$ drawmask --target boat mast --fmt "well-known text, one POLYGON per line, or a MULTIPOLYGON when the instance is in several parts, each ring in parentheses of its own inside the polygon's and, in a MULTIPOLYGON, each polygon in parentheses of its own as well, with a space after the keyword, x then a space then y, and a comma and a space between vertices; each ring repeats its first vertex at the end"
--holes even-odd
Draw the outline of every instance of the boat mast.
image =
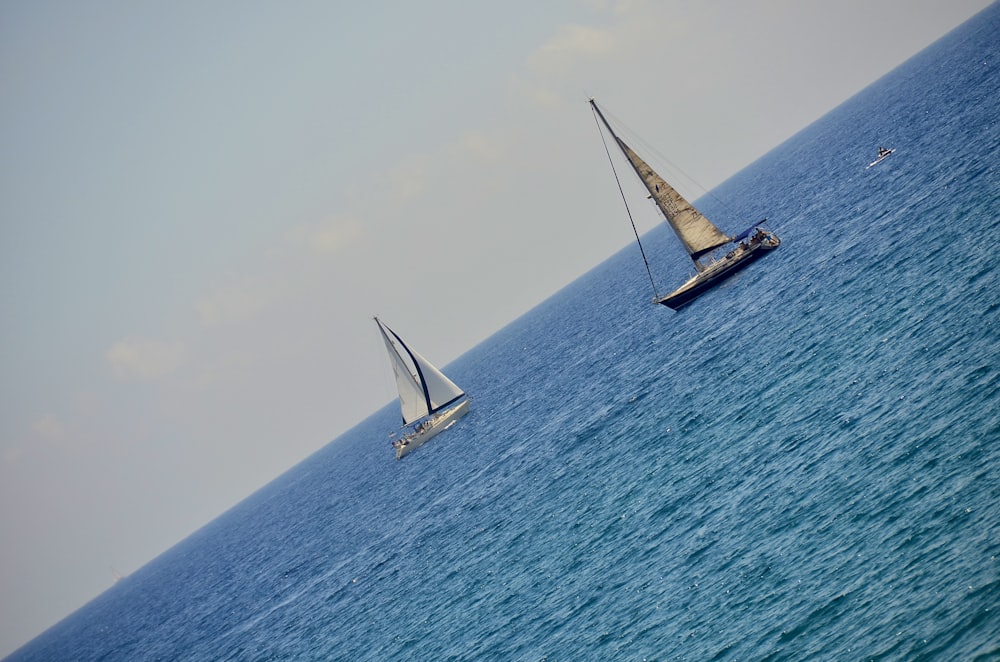
POLYGON ((697 268, 701 269, 699 258, 732 241, 731 237, 725 234, 657 173, 633 150, 616 134, 593 99, 590 103, 607 130, 615 140, 618 146, 649 193, 650 197, 664 216, 697 268))
MULTIPOLYGON (((610 164, 631 224, 654 294, 654 298, 658 298, 659 296, 647 257, 641 243, 640 237, 638 232, 619 178, 612 159, 603 133, 598 125, 599 131, 609 159, 610 164)), ((618 139, 595 103, 592 97, 589 102, 596 114, 604 124, 617 142, 618 139)))

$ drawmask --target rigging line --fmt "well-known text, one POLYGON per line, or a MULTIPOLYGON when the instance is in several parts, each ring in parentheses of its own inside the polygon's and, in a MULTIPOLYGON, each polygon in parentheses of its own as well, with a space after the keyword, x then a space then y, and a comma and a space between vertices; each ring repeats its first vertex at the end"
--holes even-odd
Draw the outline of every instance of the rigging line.
MULTIPOLYGON (((396 396, 397 392, 395 384, 395 376, 390 365, 388 374, 385 369, 385 354, 386 348, 380 338, 373 338, 375 352, 375 356, 379 364, 383 365, 381 372, 383 388, 387 396, 387 403, 391 403, 396 396)), ((381 325, 376 314, 373 318, 381 330, 381 325)))
POLYGON ((604 131, 601 130, 600 123, 594 111, 595 122, 596 122, 614 175, 634 233, 653 291, 655 298, 659 297, 653 276, 646 256, 640 240, 638 232, 619 178, 616 170, 604 135, 604 131))
POLYGON ((641 152, 655 158, 659 163, 664 165, 684 178, 687 184, 701 192, 696 197, 689 198, 692 201, 704 197, 710 198, 721 205, 730 217, 738 215, 729 204, 712 190, 708 189, 699 181, 670 159, 653 145, 641 137, 619 118, 605 108, 604 113, 611 117, 618 128, 626 134, 633 147, 640 147, 641 152))
POLYGON ((639 146, 643 153, 656 158, 661 164, 665 164, 669 169, 679 174, 693 187, 700 190, 702 194, 710 194, 709 190, 680 166, 669 158, 632 129, 618 117, 605 108, 604 113, 612 118, 618 129, 629 137, 629 143, 634 147, 639 146))

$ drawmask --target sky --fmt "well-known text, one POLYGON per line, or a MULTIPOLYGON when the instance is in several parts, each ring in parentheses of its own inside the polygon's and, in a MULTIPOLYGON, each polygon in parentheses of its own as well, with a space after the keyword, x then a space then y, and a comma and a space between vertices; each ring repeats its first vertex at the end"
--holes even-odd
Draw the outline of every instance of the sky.
POLYGON ((433 362, 446 365, 634 240, 586 99, 592 95, 707 189, 717 185, 988 5, 987 0, 621 0, 478 3, 438 0, 361 2, 168 2, 13 0, 0 4, 0 224, 0 656, 9 653, 149 561, 394 399, 388 362, 371 316, 377 314, 433 362))

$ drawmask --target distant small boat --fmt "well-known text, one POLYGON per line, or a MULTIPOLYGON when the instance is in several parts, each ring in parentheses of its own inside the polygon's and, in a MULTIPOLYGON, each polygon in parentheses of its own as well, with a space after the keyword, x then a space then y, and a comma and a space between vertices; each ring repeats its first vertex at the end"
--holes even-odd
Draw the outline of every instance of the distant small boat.
POLYGON ((890 155, 895 152, 895 148, 890 148, 878 147, 878 158, 866 166, 866 169, 870 168, 880 163, 890 155))
POLYGON ((396 458, 400 459, 425 443, 439 433, 449 428, 469 411, 470 402, 466 393, 422 356, 404 343, 398 335, 376 317, 375 320, 387 349, 396 381, 403 422, 401 437, 391 443, 396 451, 396 458))
MULTIPOLYGON (((780 239, 760 223, 734 236, 727 235, 699 211, 661 177, 617 135, 594 100, 590 98, 589 103, 648 191, 649 195, 683 245, 694 265, 696 274, 673 292, 663 297, 656 295, 654 282, 654 302, 676 310, 689 303, 701 294, 780 245, 780 239)), ((646 261, 647 271, 652 282, 652 274, 646 261)), ((646 257, 639 242, 644 262, 646 257)), ((628 209, 628 204, 623 192, 622 196, 628 209)))

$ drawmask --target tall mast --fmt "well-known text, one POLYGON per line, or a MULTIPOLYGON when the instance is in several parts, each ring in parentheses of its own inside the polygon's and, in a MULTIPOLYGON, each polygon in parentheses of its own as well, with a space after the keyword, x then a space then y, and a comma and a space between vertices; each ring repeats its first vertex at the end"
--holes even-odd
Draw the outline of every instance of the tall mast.
POLYGON ((699 258, 717 248, 730 242, 731 238, 723 232, 693 206, 675 189, 664 180, 617 135, 594 100, 590 99, 590 103, 595 112, 624 155, 675 233, 680 240, 692 260, 697 267, 699 258))

